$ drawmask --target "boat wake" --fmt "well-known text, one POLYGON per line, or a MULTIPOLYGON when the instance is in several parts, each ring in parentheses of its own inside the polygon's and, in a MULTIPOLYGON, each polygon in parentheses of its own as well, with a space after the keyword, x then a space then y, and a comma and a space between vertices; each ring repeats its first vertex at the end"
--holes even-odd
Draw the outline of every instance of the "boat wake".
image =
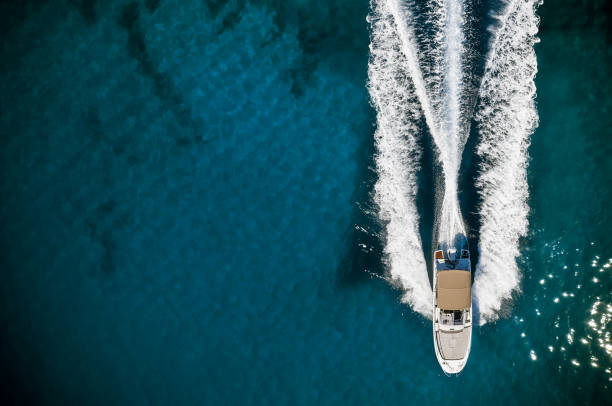
POLYGON ((480 255, 474 282, 474 292, 482 322, 496 319, 505 302, 510 301, 513 293, 519 289, 520 273, 515 259, 519 254, 519 239, 527 233, 528 198, 527 171, 528 149, 531 134, 539 122, 534 100, 536 92, 534 80, 537 69, 536 55, 533 47, 537 40, 538 20, 535 10, 537 3, 513 0, 498 18, 499 24, 495 32, 479 95, 479 104, 475 118, 481 139, 476 151, 482 162, 476 185, 482 199, 480 211, 481 223, 479 247, 480 255))
MULTIPOLYGON (((416 204, 418 162, 421 154, 418 138, 422 102, 418 97, 419 92, 412 79, 416 66, 408 60, 402 49, 403 45, 390 10, 385 2, 373 8, 369 19, 372 29, 369 70, 369 91, 377 112, 377 128, 375 134, 377 153, 375 160, 378 179, 375 185, 374 198, 379 210, 379 217, 385 224, 386 241, 384 248, 385 259, 392 281, 404 290, 403 300, 419 313, 427 316, 431 311, 432 294, 418 229, 418 214, 416 204)), ((425 97, 423 84, 421 80, 421 97, 425 97)), ((429 112, 430 121, 434 116, 429 112)))
POLYGON ((369 21, 371 33, 368 88, 377 114, 377 128, 375 133, 377 182, 373 191, 380 219, 384 223, 385 261, 391 280, 403 290, 402 300, 423 316, 431 317, 432 292, 418 227, 419 215, 416 204, 417 178, 422 150, 419 140, 421 132, 426 131, 432 136, 444 178, 444 193, 435 226, 438 244, 444 246, 458 245, 455 237, 467 235, 459 205, 458 179, 462 153, 468 137, 472 120, 476 122, 480 140, 476 152, 481 160, 476 186, 481 198, 480 260, 477 266, 474 289, 475 301, 479 307, 482 321, 496 319, 504 302, 519 288, 520 275, 516 262, 519 239, 527 230, 527 194, 526 171, 529 137, 538 122, 534 103, 536 62, 533 48, 536 38, 538 21, 535 1, 514 0, 507 4, 492 30, 492 39, 478 96, 478 102, 474 108, 473 69, 474 53, 469 42, 469 12, 462 0, 431 0, 423 4, 393 0, 372 0, 369 21))

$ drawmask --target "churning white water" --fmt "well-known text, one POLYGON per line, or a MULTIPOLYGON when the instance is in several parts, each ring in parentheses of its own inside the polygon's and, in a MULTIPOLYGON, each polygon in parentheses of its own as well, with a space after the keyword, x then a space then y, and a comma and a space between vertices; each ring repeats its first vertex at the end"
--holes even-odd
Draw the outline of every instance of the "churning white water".
MULTIPOLYGON (((436 146, 444 177, 444 193, 440 212, 437 219, 439 245, 457 246, 456 236, 466 234, 458 200, 458 178, 462 154, 468 135, 472 113, 466 89, 467 77, 471 75, 466 66, 465 6, 461 0, 432 0, 423 8, 427 13, 422 19, 428 27, 429 36, 418 34, 412 3, 395 0, 372 0, 369 20, 371 37, 368 86, 377 115, 376 145, 377 149, 376 164, 378 180, 375 186, 375 201, 385 228, 385 260, 392 280, 404 290, 403 300, 419 313, 431 318, 432 294, 418 228, 419 218, 416 202, 418 164, 421 154, 419 120, 423 117, 436 146)), ((475 278, 474 295, 484 321, 493 319, 506 299, 518 288, 519 274, 515 259, 518 254, 518 238, 526 232, 527 205, 526 166, 529 136, 538 121, 533 101, 535 90, 533 82, 536 67, 533 49, 537 27, 534 2, 517 0, 508 4, 496 27, 487 61, 475 117, 481 139, 477 152, 483 162, 476 184, 482 198, 480 256, 475 278)))
POLYGON ((377 112, 377 126, 375 138, 377 148, 376 165, 378 180, 375 186, 375 200, 379 209, 379 217, 385 224, 385 260, 392 279, 404 291, 403 300, 419 313, 429 316, 431 312, 432 293, 427 273, 421 241, 418 230, 418 214, 415 201, 417 189, 417 177, 418 164, 421 152, 417 142, 418 128, 417 122, 421 114, 421 104, 412 80, 413 74, 410 63, 402 50, 403 45, 390 10, 385 2, 372 4, 372 13, 368 18, 372 31, 369 68, 369 89, 373 103, 377 112))
POLYGON ((479 247, 480 257, 476 270, 473 292, 481 315, 481 322, 497 318, 505 300, 510 300, 513 292, 519 290, 520 274, 515 258, 519 255, 519 238, 527 233, 528 197, 527 172, 527 151, 531 134, 539 122, 534 100, 536 92, 534 80, 537 70, 537 61, 533 46, 537 42, 538 20, 536 13, 537 1, 511 1, 498 19, 499 24, 496 29, 487 62, 479 96, 479 103, 475 118, 481 139, 476 152, 483 159, 476 185, 483 200, 480 210, 481 222, 479 247))
POLYGON ((462 6, 458 0, 445 0, 444 5, 446 23, 444 47, 444 98, 443 109, 440 114, 443 120, 440 135, 436 143, 440 152, 440 158, 445 177, 445 185, 439 229, 438 241, 445 246, 455 246, 455 235, 465 235, 465 230, 459 207, 457 192, 458 188, 458 176, 462 152, 468 135, 466 129, 460 126, 462 113, 461 104, 462 97, 463 69, 462 58, 464 51, 464 44, 463 27, 464 23, 462 6))

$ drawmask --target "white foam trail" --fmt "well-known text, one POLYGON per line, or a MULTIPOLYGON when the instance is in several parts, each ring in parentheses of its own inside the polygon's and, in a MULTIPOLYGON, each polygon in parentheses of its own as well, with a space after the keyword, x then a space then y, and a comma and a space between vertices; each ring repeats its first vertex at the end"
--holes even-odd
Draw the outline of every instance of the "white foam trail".
MULTIPOLYGON (((445 188, 439 225, 439 243, 453 245, 456 234, 466 235, 457 197, 458 176, 462 153, 468 134, 471 111, 471 84, 465 84, 471 75, 466 68, 465 5, 459 0, 432 0, 425 8, 430 33, 416 37, 413 28, 415 20, 406 5, 398 0, 371 0, 371 38, 368 87, 377 112, 376 163, 379 178, 375 186, 375 197, 380 217, 385 223, 385 257, 392 279, 398 282, 405 291, 404 300, 420 313, 430 317, 432 296, 418 231, 418 215, 415 202, 417 184, 416 175, 420 153, 416 136, 419 130, 417 123, 421 113, 436 144, 444 173, 445 188), (433 42, 425 37, 433 33, 433 42), (427 60, 423 70, 421 62, 427 60)), ((536 61, 533 45, 537 40, 536 0, 512 0, 499 17, 498 29, 494 34, 479 95, 476 119, 482 140, 477 150, 482 162, 477 187, 482 197, 481 218, 480 262, 477 266, 474 293, 483 321, 495 318, 505 299, 509 299, 518 286, 520 279, 515 259, 518 254, 518 240, 527 230, 527 194, 526 171, 529 136, 537 124, 537 113, 534 106, 536 61)))
POLYGON ((529 137, 537 125, 538 119, 534 101, 536 91, 534 80, 537 69, 537 61, 533 46, 537 42, 538 20, 536 13, 538 1, 513 0, 506 7, 502 15, 498 17, 497 29, 493 36, 492 47, 488 56, 480 92, 476 120, 481 138, 477 151, 482 160, 481 171, 476 184, 482 199, 480 240, 479 244, 480 258, 477 268, 473 292, 480 312, 481 323, 497 318, 504 301, 511 299, 513 292, 519 289, 520 275, 515 259, 519 255, 518 240, 527 232, 528 192, 526 173, 528 155, 529 137))
POLYGON ((467 132, 461 125, 463 112, 461 106, 464 72, 462 60, 464 52, 464 38, 463 31, 464 21, 462 4, 457 0, 445 0, 441 6, 444 11, 445 20, 444 53, 444 100, 442 114, 443 119, 441 135, 436 143, 440 151, 445 178, 445 190, 442 207, 439 231, 439 242, 450 246, 454 245, 455 235, 460 234, 465 235, 465 230, 459 207, 457 192, 458 186, 458 175, 463 148, 467 139, 467 132))
POLYGON ((465 141, 465 134, 462 133, 460 126, 460 116, 461 112, 460 103, 462 92, 462 86, 463 72, 461 59, 463 52, 463 43, 464 39, 462 31, 463 25, 462 7, 458 0, 447 0, 445 3, 446 17, 447 21, 446 25, 445 56, 444 54, 445 77, 444 128, 446 147, 449 156, 448 159, 452 169, 458 171, 458 166, 461 156, 457 154, 462 148, 465 141))
POLYGON ((413 30, 415 21, 409 9, 397 0, 372 0, 369 19, 371 26, 371 56, 369 66, 369 88, 373 102, 377 110, 377 130, 375 135, 378 152, 376 162, 379 179, 375 187, 375 200, 379 208, 379 216, 386 224, 385 257, 393 280, 398 281, 405 292, 403 299, 418 312, 431 318, 432 293, 427 274, 418 228, 418 214, 415 203, 416 191, 416 174, 420 152, 415 136, 419 131, 417 121, 421 111, 440 154, 439 158, 445 174, 445 192, 440 223, 440 237, 451 245, 457 233, 465 234, 457 197, 457 180, 461 154, 467 136, 461 125, 461 102, 463 71, 462 59, 464 38, 462 32, 464 23, 462 4, 457 0, 435 0, 428 4, 426 19, 435 34, 433 39, 421 38, 421 49, 413 30), (420 60, 430 58, 429 68, 422 72, 420 60))
POLYGON ((386 4, 393 17, 398 35, 401 40, 407 70, 408 70, 430 132, 438 148, 440 161, 445 174, 445 194, 443 199, 441 216, 439 221, 440 231, 438 240, 452 246, 456 234, 465 234, 457 196, 457 181, 461 155, 468 133, 461 127, 461 97, 462 93, 464 38, 462 31, 464 26, 463 7, 459 0, 435 0, 428 7, 427 23, 432 24, 435 34, 432 45, 425 46, 423 51, 419 51, 413 29, 414 19, 410 11, 397 0, 388 0, 386 4), (434 59, 433 67, 425 78, 421 69, 420 60, 424 59, 421 54, 434 59))
MULTIPOLYGON (((405 66, 408 72, 427 124, 432 135, 435 139, 439 137, 439 123, 437 119, 437 115, 431 104, 429 95, 427 91, 423 74, 420 68, 416 39, 412 28, 413 20, 411 13, 401 4, 399 0, 388 0, 383 4, 379 5, 382 10, 383 6, 391 15, 394 23, 391 27, 394 32, 393 35, 398 36, 401 40, 401 49, 405 57, 402 62, 405 66)), ((372 8, 374 11, 375 5, 376 1, 372 1, 372 8)))
MULTIPOLYGON (((415 3, 413 0, 403 8, 403 15, 409 18, 407 23, 414 24, 414 14, 410 13, 409 9, 415 9, 421 16, 424 20, 424 25, 429 28, 416 31, 412 25, 406 27, 416 40, 414 49, 416 53, 413 55, 413 59, 417 59, 419 68, 421 72, 431 108, 438 120, 442 109, 443 98, 444 52, 444 48, 440 44, 445 44, 446 28, 446 11, 444 7, 444 0, 428 0, 420 5, 420 10, 415 3)), ((420 3, 422 0, 416 0, 420 3)))
MULTIPOLYGON (((377 114, 377 127, 375 135, 377 154, 375 159, 378 176, 374 198, 379 210, 379 216, 385 224, 385 259, 391 278, 405 291, 402 300, 407 303, 416 311, 427 317, 431 317, 432 292, 427 273, 418 227, 418 214, 415 202, 417 187, 416 175, 421 151, 416 138, 419 130, 417 123, 421 113, 421 106, 426 96, 423 82, 418 90, 413 80, 414 61, 410 61, 402 50, 405 46, 399 37, 392 11, 386 1, 372 0, 371 13, 368 17, 371 27, 370 57, 368 70, 369 78, 368 88, 377 114)), ((430 122, 433 117, 430 111, 430 122)))

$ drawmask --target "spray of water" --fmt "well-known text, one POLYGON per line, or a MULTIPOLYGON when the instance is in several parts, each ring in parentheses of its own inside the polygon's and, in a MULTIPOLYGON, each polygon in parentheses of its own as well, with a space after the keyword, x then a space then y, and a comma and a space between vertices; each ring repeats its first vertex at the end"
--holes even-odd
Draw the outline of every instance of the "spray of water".
MULTIPOLYGON (((379 210, 379 216, 385 225, 385 260, 392 280, 404 291, 403 300, 418 312, 430 318, 432 294, 418 230, 418 214, 415 202, 418 164, 421 152, 417 141, 418 121, 421 116, 421 101, 411 79, 414 67, 407 58, 390 9, 385 2, 372 2, 372 13, 368 18, 372 33, 371 37, 368 86, 372 101, 377 113, 377 127, 375 135, 377 154, 375 159, 378 176, 374 198, 379 210)), ((421 98, 425 97, 424 88, 421 84, 421 98)))
MULTIPOLYGON (((458 246, 465 243, 465 229, 458 202, 458 176, 462 154, 468 135, 472 109, 466 49, 466 9, 462 0, 431 0, 422 8, 427 14, 420 19, 429 27, 427 35, 414 34, 417 20, 411 12, 417 5, 396 0, 372 0, 370 17, 371 37, 368 86, 377 115, 376 145, 377 149, 376 165, 379 178, 375 186, 375 198, 381 219, 385 224, 385 258, 392 279, 402 287, 405 293, 403 299, 421 314, 431 317, 431 292, 418 231, 418 213, 415 203, 418 163, 421 152, 417 139, 419 118, 423 117, 436 146, 439 160, 444 176, 444 193, 438 221, 438 244, 443 247, 458 246)), ((534 1, 513 0, 499 18, 480 91, 476 117, 482 140, 477 150, 483 162, 477 184, 482 199, 481 261, 478 265, 474 291, 484 320, 493 318, 503 302, 518 285, 518 271, 515 261, 518 250, 518 238, 526 231, 526 152, 529 136, 537 122, 533 99, 534 95, 535 56, 533 50, 537 25, 534 1)))
POLYGON ((458 0, 435 1, 428 5, 426 20, 435 33, 434 38, 446 46, 425 45, 419 49, 419 40, 414 33, 414 19, 407 5, 396 0, 372 0, 372 12, 369 18, 372 34, 371 38, 369 72, 369 89, 377 114, 376 144, 378 151, 376 162, 379 179, 374 190, 381 220, 385 222, 386 239, 385 256, 391 276, 405 291, 403 299, 420 313, 430 317, 432 295, 424 261, 422 247, 418 232, 418 214, 415 203, 416 189, 416 175, 420 150, 416 137, 419 130, 417 123, 421 113, 439 151, 439 159, 445 174, 445 192, 440 223, 440 238, 450 245, 457 234, 465 234, 457 197, 457 181, 461 152, 466 138, 461 129, 461 96, 463 38, 462 34, 463 16, 458 0), (420 62, 425 57, 435 60, 430 69, 423 73, 420 62))
POLYGON ((464 21, 462 4, 457 0, 447 0, 443 3, 446 18, 444 62, 444 100, 442 113, 443 121, 440 139, 435 141, 440 152, 445 178, 445 191, 442 206, 438 240, 441 246, 456 246, 459 242, 455 236, 465 236, 465 231, 459 207, 457 194, 458 186, 458 176, 463 148, 467 139, 467 132, 461 125, 461 116, 463 112, 461 104, 462 97, 463 69, 462 57, 464 53, 464 42, 463 29, 464 21))
POLYGON ((430 132, 438 149, 440 162, 445 176, 445 190, 439 224, 439 243, 443 246, 455 246, 457 242, 456 235, 466 235, 459 208, 457 194, 457 181, 461 155, 468 133, 461 126, 461 101, 463 70, 462 58, 464 49, 463 24, 463 8, 459 0, 437 0, 429 5, 426 20, 434 28, 434 39, 441 43, 419 41, 428 45, 422 46, 422 50, 418 48, 418 40, 414 33, 414 18, 406 4, 392 0, 385 3, 393 18, 398 35, 401 41, 401 47, 414 88, 430 132), (424 76, 420 62, 425 57, 433 59, 436 63, 424 76))
POLYGON ((504 301, 511 299, 513 292, 519 290, 520 274, 515 260, 519 253, 519 238, 527 233, 528 191, 526 172, 528 156, 529 137, 537 125, 538 118, 534 100, 536 92, 534 80, 537 70, 537 61, 533 46, 537 42, 538 20, 536 13, 537 1, 514 0, 508 4, 502 14, 497 17, 498 23, 488 57, 479 96, 480 100, 475 118, 481 138, 477 151, 482 163, 476 184, 482 199, 480 240, 479 244, 480 254, 474 285, 474 295, 479 308, 482 322, 497 318, 504 301))

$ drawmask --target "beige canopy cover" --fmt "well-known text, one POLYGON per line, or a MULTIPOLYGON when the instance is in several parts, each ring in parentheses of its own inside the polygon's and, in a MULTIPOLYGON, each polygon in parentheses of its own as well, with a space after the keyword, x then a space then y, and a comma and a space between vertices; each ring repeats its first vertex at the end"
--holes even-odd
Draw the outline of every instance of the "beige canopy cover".
POLYGON ((471 306, 471 272, 463 270, 445 270, 437 272, 437 306, 442 309, 447 310, 462 310, 471 306))

